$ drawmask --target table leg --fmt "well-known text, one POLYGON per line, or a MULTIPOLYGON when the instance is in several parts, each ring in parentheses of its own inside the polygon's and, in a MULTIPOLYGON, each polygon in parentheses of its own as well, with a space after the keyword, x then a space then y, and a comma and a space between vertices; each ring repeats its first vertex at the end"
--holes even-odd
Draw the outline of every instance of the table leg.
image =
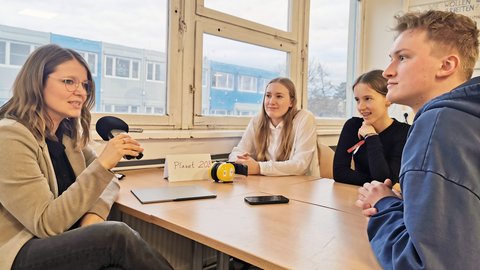
POLYGON ((218 251, 217 252, 217 270, 228 270, 229 268, 229 266, 230 256, 222 252, 218 251))
POLYGON ((202 270, 203 268, 203 246, 202 244, 195 241, 193 241, 193 246, 192 265, 192 270, 202 270))

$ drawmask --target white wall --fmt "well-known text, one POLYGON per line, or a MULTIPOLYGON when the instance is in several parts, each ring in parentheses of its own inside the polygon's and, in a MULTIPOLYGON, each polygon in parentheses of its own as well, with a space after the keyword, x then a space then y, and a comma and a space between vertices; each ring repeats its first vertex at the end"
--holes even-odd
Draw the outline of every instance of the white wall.
MULTIPOLYGON (((363 0, 362 4, 364 11, 362 30, 363 34, 362 38, 360 62, 361 61, 359 74, 375 69, 379 69, 384 70, 390 63, 389 53, 394 41, 394 32, 389 29, 394 25, 393 15, 403 11, 403 0, 363 0)), ((401 122, 405 121, 404 113, 408 113, 408 121, 410 124, 413 120, 413 111, 407 106, 392 104, 389 110, 389 115, 401 122)))
POLYGON ((375 69, 380 69, 384 70, 390 62, 389 53, 394 41, 394 33, 389 30, 394 24, 393 16, 397 13, 403 10, 403 0, 363 0, 364 15, 363 28, 363 37, 362 50, 363 54, 362 59, 363 65, 361 65, 362 69, 362 73, 375 69))
MULTIPOLYGON (((389 53, 394 41, 394 33, 389 30, 394 24, 393 16, 404 11, 404 3, 408 2, 411 6, 437 2, 433 0, 361 0, 364 9, 363 28, 363 38, 361 46, 361 55, 359 60, 361 61, 359 74, 375 69, 385 69, 390 62, 389 53)), ((411 125, 414 115, 410 107, 399 105, 394 105, 389 110, 390 116, 396 118, 400 121, 404 120, 403 114, 406 112, 409 113, 408 121, 411 125)), ((476 69, 472 77, 480 76, 480 69, 476 69)))

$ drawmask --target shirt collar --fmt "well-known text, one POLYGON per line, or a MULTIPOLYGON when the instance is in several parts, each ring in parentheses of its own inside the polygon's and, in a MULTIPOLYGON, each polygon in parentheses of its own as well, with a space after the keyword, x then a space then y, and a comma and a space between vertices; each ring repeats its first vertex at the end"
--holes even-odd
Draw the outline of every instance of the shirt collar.
POLYGON ((284 126, 283 119, 276 127, 273 125, 271 121, 270 122, 270 129, 279 130, 283 127, 283 124, 284 126))

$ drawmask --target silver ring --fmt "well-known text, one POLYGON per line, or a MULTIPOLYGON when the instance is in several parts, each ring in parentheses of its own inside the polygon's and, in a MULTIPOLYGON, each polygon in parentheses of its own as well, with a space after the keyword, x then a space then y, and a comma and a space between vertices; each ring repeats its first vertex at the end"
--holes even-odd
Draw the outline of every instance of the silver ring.
POLYGON ((123 144, 126 144, 125 139, 126 138, 122 138, 123 142, 123 144))

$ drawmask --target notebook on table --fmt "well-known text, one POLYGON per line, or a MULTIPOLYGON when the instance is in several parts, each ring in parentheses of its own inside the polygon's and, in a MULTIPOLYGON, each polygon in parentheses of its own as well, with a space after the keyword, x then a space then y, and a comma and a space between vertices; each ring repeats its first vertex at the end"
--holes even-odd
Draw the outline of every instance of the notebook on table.
POLYGON ((211 198, 215 198, 217 195, 213 193, 198 185, 190 185, 186 186, 182 186, 168 187, 156 188, 136 189, 132 189, 131 191, 141 203, 145 204, 146 203, 165 202, 170 201, 178 201, 211 198))

